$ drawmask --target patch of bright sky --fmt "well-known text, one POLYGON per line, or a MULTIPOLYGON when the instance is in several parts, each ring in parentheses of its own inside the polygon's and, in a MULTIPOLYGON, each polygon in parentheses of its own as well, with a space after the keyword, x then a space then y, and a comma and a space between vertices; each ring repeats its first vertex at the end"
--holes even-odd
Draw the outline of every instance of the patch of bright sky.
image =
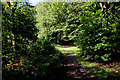
POLYGON ((29 0, 29 1, 33 6, 37 4, 39 2, 44 2, 46 0, 29 0))

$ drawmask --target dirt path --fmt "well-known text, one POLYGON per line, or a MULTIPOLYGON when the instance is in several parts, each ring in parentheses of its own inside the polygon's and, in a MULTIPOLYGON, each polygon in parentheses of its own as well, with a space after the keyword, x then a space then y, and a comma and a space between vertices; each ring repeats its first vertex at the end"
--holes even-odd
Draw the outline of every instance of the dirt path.
MULTIPOLYGON (((77 59, 75 55, 74 56, 72 52, 70 52, 69 47, 71 46, 62 46, 62 47, 65 51, 64 53, 67 55, 64 57, 64 61, 61 65, 61 67, 56 74, 57 75, 58 73, 58 77, 54 80, 119 80, 120 78, 120 77, 116 75, 116 72, 112 71, 114 72, 107 72, 102 68, 99 67, 103 65, 105 66, 105 64, 103 63, 96 63, 96 62, 94 63, 98 66, 91 67, 91 68, 83 66, 82 65, 77 63, 77 59), (90 69, 93 68, 91 71, 87 69, 90 69), (106 78, 105 76, 109 76, 106 78), (104 75, 105 75, 104 77, 103 75, 104 75)), ((111 67, 111 63, 109 66, 106 64, 108 68, 111 67)), ((118 69, 117 72, 118 74, 118 69)))
POLYGON ((60 69, 64 71, 64 73, 65 77, 64 78, 66 77, 66 80, 86 80, 87 78, 87 71, 86 73, 85 69, 80 68, 83 66, 79 64, 77 64, 77 59, 73 54, 69 53, 65 56, 64 61, 64 62, 61 66, 62 68, 60 69))
MULTIPOLYGON (((87 71, 84 71, 86 70, 82 68, 81 69, 82 65, 77 63, 77 59, 76 56, 75 56, 71 53, 66 53, 66 56, 64 57, 64 61, 61 66, 61 70, 62 74, 61 72, 62 75, 61 80, 88 80, 87 77, 89 77, 87 71)), ((67 47, 64 48, 67 50, 67 47)))

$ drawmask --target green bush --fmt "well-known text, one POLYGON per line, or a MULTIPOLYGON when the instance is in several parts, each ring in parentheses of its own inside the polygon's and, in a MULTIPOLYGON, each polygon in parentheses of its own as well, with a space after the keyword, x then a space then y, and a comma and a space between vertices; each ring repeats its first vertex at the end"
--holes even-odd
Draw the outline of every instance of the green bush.
POLYGON ((54 78, 57 70, 58 69, 60 68, 60 65, 63 59, 63 55, 51 45, 53 44, 49 42, 51 41, 46 40, 42 38, 43 39, 39 39, 30 46, 30 44, 26 46, 28 47, 29 46, 28 50, 27 48, 28 54, 29 55, 25 55, 21 56, 22 58, 21 60, 25 61, 22 63, 24 64, 16 67, 19 67, 19 69, 18 68, 14 68, 12 69, 13 64, 11 64, 9 69, 8 70, 6 66, 4 69, 3 74, 6 74, 3 77, 3 79, 8 80, 8 79, 11 80, 18 79, 16 80, 27 79, 34 80, 40 78, 38 79, 47 80, 52 76, 54 76, 54 78), (20 75, 24 77, 21 78, 19 77, 20 75), (19 70, 20 69, 22 68, 25 70, 19 70), (35 70, 36 67, 39 70, 35 70), (25 71, 27 70, 28 72, 25 71))
POLYGON ((61 53, 55 49, 51 42, 43 37, 39 39, 37 39, 37 33, 38 31, 35 25, 36 23, 36 21, 34 15, 35 15, 35 11, 31 7, 28 2, 17 2, 13 2, 13 6, 11 3, 7 2, 8 3, 3 3, 2 8, 3 6, 3 12, 2 10, 3 16, 3 20, 2 18, 3 26, 3 38, 2 36, 3 46, 2 48, 3 52, 3 68, 2 66, 3 73, 2 71, 3 76, 3 80, 26 80, 24 79, 33 80, 39 80, 37 79, 44 80, 48 80, 48 78, 51 78, 47 76, 53 76, 59 67, 63 57, 61 53))
POLYGON ((90 58, 94 60, 110 61, 110 60, 118 58, 119 54, 120 48, 120 38, 118 34, 120 33, 119 26, 119 17, 120 15, 118 15, 120 7, 119 5, 120 3, 114 3, 110 2, 112 3, 105 2, 107 3, 100 3, 97 2, 93 3, 88 3, 90 4, 84 3, 88 5, 83 5, 84 7, 82 11, 81 12, 81 16, 79 16, 80 21, 82 26, 79 28, 80 30, 78 38, 78 41, 77 41, 80 48, 82 48, 82 52, 84 56, 87 55, 93 56, 90 58), (101 4, 103 5, 107 8, 103 8, 102 10, 102 6, 99 5, 101 4), (113 10, 114 8, 114 12, 113 10), (117 53, 118 55, 116 55, 117 53))

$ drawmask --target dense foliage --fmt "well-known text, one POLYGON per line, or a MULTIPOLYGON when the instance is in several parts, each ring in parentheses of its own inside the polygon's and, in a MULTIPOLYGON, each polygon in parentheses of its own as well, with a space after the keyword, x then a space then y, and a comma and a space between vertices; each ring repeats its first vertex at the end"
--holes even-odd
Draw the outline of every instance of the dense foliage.
POLYGON ((78 9, 79 4, 77 3, 70 3, 72 4, 65 2, 66 3, 61 2, 55 3, 52 2, 48 3, 39 3, 36 7, 36 9, 38 13, 36 16, 37 16, 37 20, 39 23, 37 25, 38 28, 42 30, 40 30, 40 35, 38 36, 45 35, 45 37, 46 37, 55 42, 58 43, 62 40, 65 41, 71 40, 75 40, 75 37, 78 35, 76 35, 78 31, 79 22, 77 22, 78 16, 79 16, 78 11, 79 13, 79 7, 78 9), (41 29, 42 28, 44 29, 41 29))
POLYGON ((119 49, 120 51, 119 44, 120 40, 119 33, 120 33, 119 28, 119 11, 120 7, 119 5, 120 3, 110 3, 108 2, 104 3, 100 3, 96 2, 98 3, 90 3, 86 5, 84 5, 84 8, 81 13, 82 13, 80 17, 79 15, 80 22, 82 22, 82 26, 80 28, 80 32, 78 42, 80 47, 81 47, 84 54, 84 55, 86 54, 92 56, 93 60, 99 59, 99 60, 101 59, 105 61, 111 60, 113 58, 118 58, 119 60, 119 49))
POLYGON ((38 39, 37 37, 38 33, 38 30, 35 25, 36 25, 37 21, 35 16, 36 12, 32 6, 27 2, 8 2, 6 3, 2 3, 2 25, 3 32, 2 37, 3 35, 2 39, 3 45, 2 43, 3 65, 3 79, 6 80, 22 80, 26 79, 33 80, 39 79, 44 80, 51 77, 59 66, 62 60, 62 56, 60 52, 55 49, 51 42, 43 37, 42 37, 38 39), (49 75, 50 76, 46 78, 47 75, 49 75), (60 59, 61 57, 61 61, 60 59), (52 71, 52 75, 51 73, 52 71))
POLYGON ((28 54, 27 51, 26 45, 30 42, 28 41, 35 41, 37 38, 37 34, 36 34, 38 30, 37 29, 35 26, 36 22, 34 17, 33 16, 35 12, 27 6, 29 4, 24 5, 18 6, 20 3, 19 4, 15 3, 12 5, 9 3, 5 3, 3 6, 3 10, 2 12, 3 16, 2 16, 3 21, 1 22, 3 22, 2 26, 3 34, 2 33, 3 37, 3 49, 2 53, 3 51, 3 56, 5 57, 5 61, 7 61, 11 60, 11 57, 13 58, 17 58, 17 55, 21 54, 21 55, 28 54), (12 56, 15 55, 16 53, 16 56, 13 57, 12 56))
POLYGON ((3 35, 2 39, 3 67, 3 79, 8 80, 16 80, 21 79, 19 80, 27 79, 31 80, 35 79, 46 80, 49 78, 56 79, 55 75, 53 75, 53 73, 55 74, 59 67, 62 60, 63 55, 57 50, 55 48, 52 42, 56 43, 60 43, 62 41, 71 41, 71 40, 75 41, 80 49, 80 55, 86 56, 90 58, 92 60, 105 61, 109 61, 114 59, 118 59, 119 61, 120 53, 119 55, 120 47, 120 25, 119 27, 120 21, 119 16, 120 10, 120 3, 108 2, 94 2, 90 3, 90 2, 86 3, 82 2, 73 2, 69 3, 65 2, 66 3, 60 2, 52 2, 46 3, 48 2, 38 3, 35 7, 31 6, 28 2, 9 2, 5 3, 6 2, 2 3, 2 32, 3 30, 2 37, 3 35))
POLYGON ((119 5, 120 3, 110 2, 91 2, 93 3, 87 2, 89 3, 79 2, 81 3, 76 2, 66 3, 68 2, 62 3, 63 2, 54 3, 50 2, 52 3, 39 3, 36 7, 37 13, 38 11, 37 18, 38 16, 37 21, 39 21, 38 25, 36 26, 41 28, 39 37, 40 36, 45 33, 45 37, 57 43, 59 43, 62 39, 63 41, 70 40, 74 40, 76 43, 76 39, 79 47, 83 49, 79 52, 83 53, 83 55, 90 55, 93 60, 99 59, 100 60, 106 61, 110 60, 114 57, 115 58, 120 58, 115 56, 119 56, 119 33, 119 11, 120 7, 119 5))

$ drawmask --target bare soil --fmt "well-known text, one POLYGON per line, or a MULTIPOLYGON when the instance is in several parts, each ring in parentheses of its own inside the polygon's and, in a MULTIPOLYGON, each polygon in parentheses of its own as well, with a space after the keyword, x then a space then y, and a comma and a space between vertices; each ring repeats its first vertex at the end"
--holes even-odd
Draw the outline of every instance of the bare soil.
MULTIPOLYGON (((61 65, 61 68, 59 74, 61 77, 59 77, 59 80, 89 80, 87 78, 89 77, 89 73, 84 69, 80 67, 82 67, 82 65, 77 63, 77 59, 76 56, 69 52, 66 52, 66 56, 64 57, 64 61, 61 65)), ((68 48, 73 45, 62 45, 62 48, 68 48)))

